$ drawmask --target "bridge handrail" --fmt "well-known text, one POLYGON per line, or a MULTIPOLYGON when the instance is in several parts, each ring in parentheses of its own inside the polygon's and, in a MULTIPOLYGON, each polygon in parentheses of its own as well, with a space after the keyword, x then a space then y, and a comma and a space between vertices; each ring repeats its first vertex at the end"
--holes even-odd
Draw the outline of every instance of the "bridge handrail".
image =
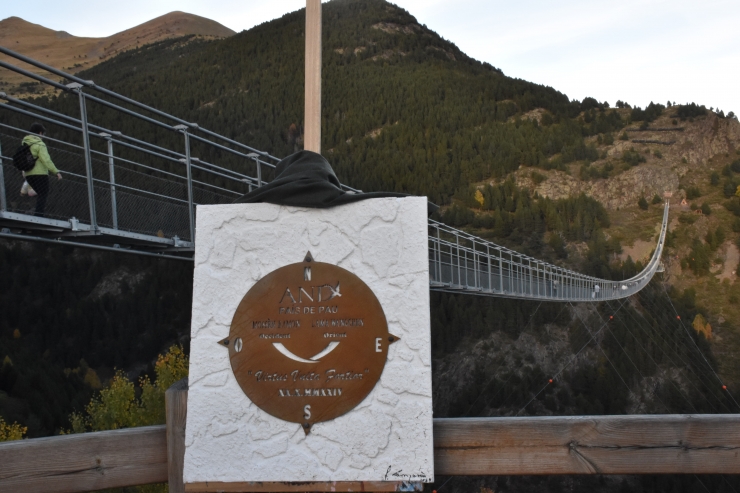
MULTIPOLYGON (((273 156, 266 152, 258 150, 247 145, 213 132, 198 125, 181 119, 175 116, 114 92, 96 84, 92 81, 82 79, 73 75, 16 52, 0 45, 0 52, 14 58, 46 71, 100 92, 106 95, 176 122, 186 126, 191 130, 197 130, 210 136, 227 142, 277 162, 281 159, 273 156)), ((0 61, 0 66, 16 71, 22 71, 26 76, 34 78, 62 90, 69 91, 68 87, 10 64, 0 61)), ((269 166, 274 167, 273 163, 264 163, 269 166)))
MULTIPOLYGON (((117 131, 112 131, 96 125, 88 125, 93 128, 98 129, 110 135, 110 137, 104 137, 99 134, 91 133, 89 135, 99 139, 110 140, 119 145, 179 164, 185 159, 185 155, 163 147, 141 141, 117 131), (145 144, 152 149, 144 149, 133 144, 116 139, 115 137, 120 137, 141 144, 145 144), (171 157, 162 152, 171 153, 171 157)), ((202 168, 195 164, 191 165, 197 169, 216 174, 225 178, 239 182, 246 180, 257 182, 254 178, 240 173, 230 169, 221 167, 197 158, 191 158, 193 162, 210 166, 213 170, 202 168), (229 176, 222 173, 231 173, 236 176, 229 176)), ((2 108, 13 111, 29 116, 81 133, 81 128, 26 110, 12 106, 6 105, 2 108)), ((21 101, 0 92, 0 98, 15 103, 21 101)), ((81 149, 85 148, 46 136, 45 139, 58 142, 81 149)), ((24 102, 26 107, 30 106, 42 111, 46 109, 24 102)), ((155 169, 133 161, 128 162, 144 168, 155 169)), ((65 117, 69 120, 81 124, 81 121, 72 117, 65 117)), ((17 130, 21 130, 14 127, 2 125, 17 130)), ((91 153, 101 153, 91 149, 91 153)), ((117 160, 125 160, 116 156, 117 160)), ((49 110, 50 113, 56 113, 49 110)))
POLYGON ((669 203, 665 202, 661 230, 655 250, 650 260, 639 273, 625 280, 609 280, 583 274, 524 255, 502 246, 433 220, 428 221, 432 232, 429 237, 430 247, 430 273, 432 289, 442 291, 475 291, 486 294, 527 299, 598 301, 623 298, 631 295, 643 288, 652 278, 659 267, 668 227, 669 203), (498 289, 491 285, 491 275, 502 278, 498 289), (456 262, 442 262, 443 255, 455 258, 456 262), (450 281, 443 281, 443 265, 450 281), (482 272, 483 267, 488 267, 487 272, 482 272), (487 274, 487 284, 482 283, 487 274), (565 288, 557 289, 556 284, 565 288), (506 290, 501 288, 508 285, 506 290), (567 289, 568 295, 563 294, 567 289))

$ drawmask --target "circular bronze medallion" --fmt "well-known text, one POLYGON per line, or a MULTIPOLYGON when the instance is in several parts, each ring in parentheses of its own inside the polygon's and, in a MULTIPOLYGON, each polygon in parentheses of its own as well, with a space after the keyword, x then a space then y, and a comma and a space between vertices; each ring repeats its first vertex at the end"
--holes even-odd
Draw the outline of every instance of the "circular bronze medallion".
POLYGON ((287 265, 270 273, 256 283, 242 299, 233 318, 228 339, 221 342, 228 345, 231 365, 239 385, 251 401, 264 411, 280 419, 303 424, 307 432, 312 424, 333 419, 353 409, 368 395, 379 379, 386 361, 389 345, 399 338, 390 334, 382 307, 371 289, 356 275, 335 265, 313 261, 309 252, 304 262, 287 265))

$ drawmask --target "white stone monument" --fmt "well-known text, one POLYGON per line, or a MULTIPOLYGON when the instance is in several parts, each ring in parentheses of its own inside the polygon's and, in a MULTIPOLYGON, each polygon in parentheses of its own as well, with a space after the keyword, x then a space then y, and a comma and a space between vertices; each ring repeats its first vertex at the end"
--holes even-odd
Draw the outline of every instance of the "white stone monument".
MULTIPOLYGON (((419 197, 370 199, 329 209, 298 208, 264 203, 198 206, 184 478, 188 492, 213 484, 225 491, 247 491, 257 482, 433 482, 431 354, 427 228, 427 199, 419 197), (335 356, 351 362, 383 356, 376 384, 366 379, 368 393, 349 410, 332 419, 300 425, 302 419, 316 418, 317 407, 345 403, 348 382, 336 379, 320 388, 308 389, 300 379, 325 379, 328 371, 308 371, 335 356), (328 315, 332 299, 368 311, 374 294, 388 323, 385 335, 352 347, 350 339, 371 330, 360 318, 344 319, 341 312, 328 315), (319 276, 321 264, 357 279, 373 293, 358 299, 345 281, 310 287, 314 265, 314 277, 319 276), (269 284, 278 270, 310 260, 299 271, 305 274, 288 288, 269 284), (270 387, 272 409, 247 396, 248 385, 264 390, 272 379, 283 380, 281 389, 270 387), (295 371, 267 372, 250 358, 296 365, 295 371), (292 418, 280 419, 274 406, 297 406, 302 416, 286 411, 292 418), (303 334, 314 334, 323 351, 310 348, 297 337, 303 334), (251 308, 277 314, 274 319, 249 320, 251 308), (238 319, 243 333, 261 344, 257 355, 247 338, 234 336, 238 319), (293 310, 304 316, 300 323, 281 316, 293 310), (347 358, 351 348, 358 356, 347 358), (332 329, 317 329, 321 323, 332 329)), ((363 378, 361 368, 352 373, 347 378, 363 378)))

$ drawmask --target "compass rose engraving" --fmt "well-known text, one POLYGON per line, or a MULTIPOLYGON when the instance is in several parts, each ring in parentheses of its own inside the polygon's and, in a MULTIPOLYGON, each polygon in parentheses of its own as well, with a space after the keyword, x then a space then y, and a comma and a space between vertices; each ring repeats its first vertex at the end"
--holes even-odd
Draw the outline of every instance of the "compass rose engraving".
POLYGON ((387 320, 379 301, 371 289, 356 275, 338 266, 315 261, 309 252, 301 262, 281 267, 263 277, 245 295, 234 314, 228 337, 218 342, 228 348, 232 369, 239 385, 249 399, 264 411, 280 419, 301 424, 307 435, 313 424, 334 419, 350 411, 366 398, 379 380, 387 360, 390 345, 400 339, 388 332, 387 320))

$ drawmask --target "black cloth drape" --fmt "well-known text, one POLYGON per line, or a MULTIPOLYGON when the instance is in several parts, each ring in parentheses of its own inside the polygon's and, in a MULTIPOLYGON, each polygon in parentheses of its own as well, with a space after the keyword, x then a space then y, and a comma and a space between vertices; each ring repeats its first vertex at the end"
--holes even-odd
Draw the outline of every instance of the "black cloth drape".
MULTIPOLYGON (((410 194, 386 192, 354 193, 344 191, 329 162, 321 155, 313 152, 304 150, 293 154, 280 161, 276 167, 276 178, 271 182, 244 195, 235 201, 235 203, 254 203, 265 202, 283 205, 317 208, 327 208, 373 198, 398 197, 406 197, 410 194)), ((428 210, 430 214, 439 208, 434 204, 428 202, 428 210)))

